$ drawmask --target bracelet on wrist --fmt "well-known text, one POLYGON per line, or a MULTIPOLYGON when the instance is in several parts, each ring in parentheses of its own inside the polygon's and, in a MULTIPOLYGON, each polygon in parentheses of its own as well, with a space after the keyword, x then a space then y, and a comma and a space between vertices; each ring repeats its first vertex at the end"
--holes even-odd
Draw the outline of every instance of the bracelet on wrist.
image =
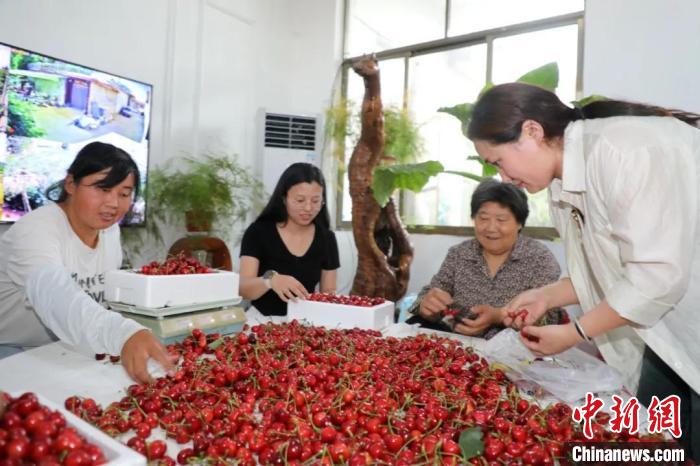
POLYGON ((586 333, 577 317, 574 317, 573 322, 574 325, 577 332, 582 339, 587 342, 591 342, 592 340, 586 333))

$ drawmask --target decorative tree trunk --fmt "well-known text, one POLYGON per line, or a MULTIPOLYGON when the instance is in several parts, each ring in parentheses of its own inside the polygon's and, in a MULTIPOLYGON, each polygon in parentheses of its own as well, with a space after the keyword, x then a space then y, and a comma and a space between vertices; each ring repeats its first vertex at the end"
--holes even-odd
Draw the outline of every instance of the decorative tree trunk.
POLYGON ((358 265, 351 293, 369 296, 381 296, 396 302, 405 294, 409 279, 410 267, 413 257, 413 250, 407 233, 400 219, 392 198, 383 209, 379 206, 372 193, 373 170, 380 162, 384 155, 384 124, 380 91, 379 67, 375 58, 365 57, 353 66, 354 71, 364 79, 365 89, 361 113, 361 134, 349 163, 349 188, 352 201, 352 222, 354 239, 358 253, 358 265))

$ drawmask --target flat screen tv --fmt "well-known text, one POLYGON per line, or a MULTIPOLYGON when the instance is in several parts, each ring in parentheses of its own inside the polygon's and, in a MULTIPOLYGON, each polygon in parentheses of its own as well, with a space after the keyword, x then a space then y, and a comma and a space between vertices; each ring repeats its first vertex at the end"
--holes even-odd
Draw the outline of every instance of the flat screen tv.
MULTIPOLYGON (((149 153, 149 130, 152 96, 151 85, 5 44, 0 43, 0 199, 2 203, 0 222, 14 222, 23 215, 47 203, 44 190, 51 184, 64 178, 68 167, 79 150, 88 143, 98 141, 110 143, 127 151, 136 161, 141 173, 141 188, 145 187, 149 153)), ((122 220, 122 225, 139 225, 145 221, 145 198, 141 195, 135 200, 132 212, 122 220)))

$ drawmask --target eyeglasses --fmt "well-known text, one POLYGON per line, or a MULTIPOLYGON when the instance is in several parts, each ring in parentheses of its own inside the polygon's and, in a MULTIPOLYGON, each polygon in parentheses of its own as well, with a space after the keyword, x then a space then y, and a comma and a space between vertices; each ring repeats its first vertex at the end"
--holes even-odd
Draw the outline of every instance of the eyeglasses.
POLYGON ((304 209, 308 206, 310 206, 311 210, 317 210, 321 209, 324 204, 323 199, 319 198, 311 198, 307 199, 292 199, 288 202, 292 208, 299 209, 304 209))

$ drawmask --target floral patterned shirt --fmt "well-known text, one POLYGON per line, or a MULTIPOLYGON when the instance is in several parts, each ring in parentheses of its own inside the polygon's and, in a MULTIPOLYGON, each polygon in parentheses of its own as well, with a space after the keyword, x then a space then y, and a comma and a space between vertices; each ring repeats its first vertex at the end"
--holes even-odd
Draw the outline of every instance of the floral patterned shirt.
MULTIPOLYGON (((438 272, 433 277, 429 285, 423 287, 409 311, 414 314, 418 312, 422 298, 432 288, 439 288, 447 292, 452 296, 454 303, 451 308, 460 310, 459 316, 469 316, 471 307, 484 304, 496 307, 502 307, 518 294, 526 290, 539 287, 557 281, 560 276, 560 267, 556 259, 546 246, 534 239, 520 235, 517 240, 509 257, 492 277, 483 254, 483 248, 476 239, 467 240, 450 248, 438 272)), ((562 310, 558 309, 549 312, 543 318, 546 324, 560 323, 565 320, 562 310)), ((490 338, 504 327, 495 326, 486 330, 482 337, 490 338)))

